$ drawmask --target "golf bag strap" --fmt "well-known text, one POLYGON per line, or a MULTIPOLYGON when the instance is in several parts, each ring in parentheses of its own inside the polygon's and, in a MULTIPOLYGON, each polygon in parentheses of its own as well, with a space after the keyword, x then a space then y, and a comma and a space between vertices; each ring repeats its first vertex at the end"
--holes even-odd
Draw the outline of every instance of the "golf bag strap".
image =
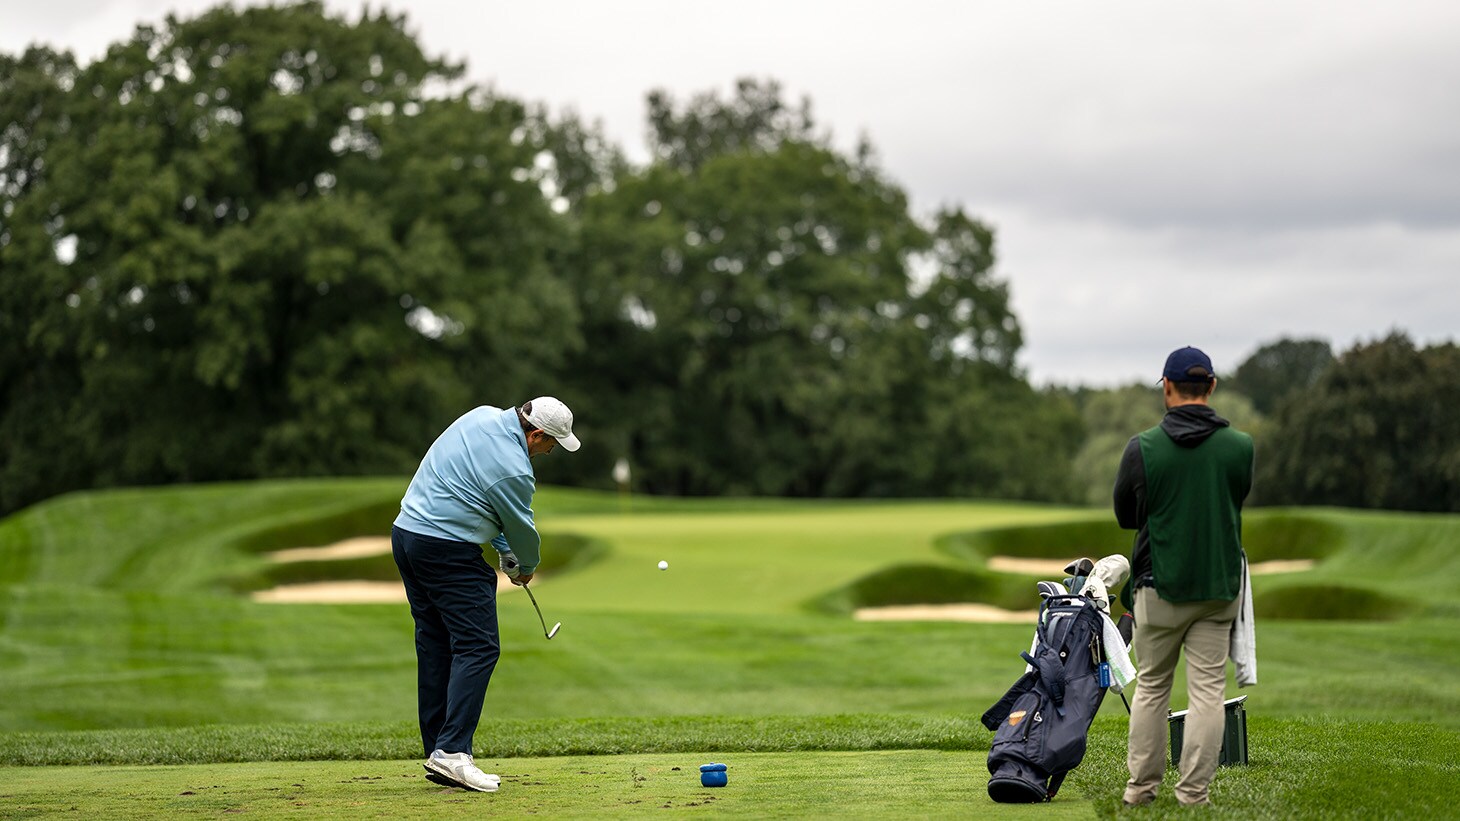
POLYGON ((1057 713, 1063 718, 1063 704, 1065 689, 1065 671, 1063 663, 1059 656, 1062 649, 1049 645, 1042 614, 1039 629, 1039 648, 1036 655, 1032 656, 1027 653, 1021 653, 1021 657, 1034 668, 1034 672, 1043 682, 1057 713))

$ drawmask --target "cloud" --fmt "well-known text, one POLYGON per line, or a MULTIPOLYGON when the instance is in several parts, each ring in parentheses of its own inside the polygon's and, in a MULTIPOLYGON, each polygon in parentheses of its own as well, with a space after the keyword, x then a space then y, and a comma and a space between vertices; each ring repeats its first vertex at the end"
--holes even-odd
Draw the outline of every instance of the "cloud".
MULTIPOLYGON (((645 93, 663 87, 680 96, 729 85, 739 76, 777 77, 792 96, 810 95, 818 119, 847 147, 864 131, 919 210, 960 203, 993 223, 1028 344, 1022 360, 1037 381, 1113 383, 1148 378, 1168 349, 1190 343, 1206 346, 1220 367, 1237 363, 1262 343, 1284 334, 1325 335, 1340 347, 1400 327, 1427 341, 1454 335, 1455 277, 1460 268, 1460 116, 1453 89, 1460 67, 1460 5, 1450 0, 1296 0, 1292 2, 1128 0, 1042 5, 1021 0, 806 3, 760 0, 710 6, 669 0, 552 0, 541 2, 395 1, 429 53, 467 60, 470 80, 495 85, 501 92, 602 121, 610 137, 644 159, 645 93)), ((214 4, 205 0, 59 0, 19 5, 0 30, 0 50, 15 51, 39 37, 93 58, 143 20, 157 23, 170 7, 194 14, 214 4)), ((359 3, 328 0, 329 9, 356 18, 359 3)))
POLYGON ((1193 343, 1212 355, 1219 372, 1232 370, 1261 344, 1283 337, 1324 337, 1342 349, 1400 327, 1423 343, 1455 339, 1456 272, 1460 270, 1460 227, 1430 230, 1386 222, 1348 228, 1301 228, 1261 232, 1229 228, 1149 229, 1096 220, 1054 220, 1008 207, 987 208, 999 228, 1000 272, 1011 281, 1015 309, 1024 326, 1026 347, 1021 361, 1037 383, 1119 384, 1147 379, 1171 349, 1193 343))

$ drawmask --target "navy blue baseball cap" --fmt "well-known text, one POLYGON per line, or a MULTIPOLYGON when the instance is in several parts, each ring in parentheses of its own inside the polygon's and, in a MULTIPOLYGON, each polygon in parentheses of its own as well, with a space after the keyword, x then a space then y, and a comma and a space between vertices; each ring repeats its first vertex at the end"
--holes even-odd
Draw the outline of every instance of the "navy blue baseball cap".
POLYGON ((1163 379, 1173 382, 1207 382, 1216 377, 1210 358, 1200 349, 1189 346, 1173 351, 1167 358, 1163 372, 1163 379))

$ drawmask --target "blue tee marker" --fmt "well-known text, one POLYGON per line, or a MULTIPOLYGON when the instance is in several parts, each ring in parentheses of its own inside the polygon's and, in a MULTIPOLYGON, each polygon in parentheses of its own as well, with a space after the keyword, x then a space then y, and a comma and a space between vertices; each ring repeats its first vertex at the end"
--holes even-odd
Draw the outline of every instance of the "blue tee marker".
POLYGON ((702 785, 706 787, 722 787, 728 784, 727 767, 724 763, 711 763, 700 766, 702 785))

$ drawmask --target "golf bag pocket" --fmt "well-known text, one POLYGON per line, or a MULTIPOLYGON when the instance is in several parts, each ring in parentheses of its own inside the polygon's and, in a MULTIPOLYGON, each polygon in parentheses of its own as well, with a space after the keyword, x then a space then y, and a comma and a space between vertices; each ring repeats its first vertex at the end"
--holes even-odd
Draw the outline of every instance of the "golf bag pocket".
POLYGON ((1041 691, 1031 688, 1016 699, 996 731, 988 759, 990 778, 988 786, 990 796, 998 803, 1033 803, 1048 800, 1049 794, 1046 786, 1050 773, 1034 762, 1043 761, 1046 733, 1046 717, 1050 708, 1049 700, 1041 691))

